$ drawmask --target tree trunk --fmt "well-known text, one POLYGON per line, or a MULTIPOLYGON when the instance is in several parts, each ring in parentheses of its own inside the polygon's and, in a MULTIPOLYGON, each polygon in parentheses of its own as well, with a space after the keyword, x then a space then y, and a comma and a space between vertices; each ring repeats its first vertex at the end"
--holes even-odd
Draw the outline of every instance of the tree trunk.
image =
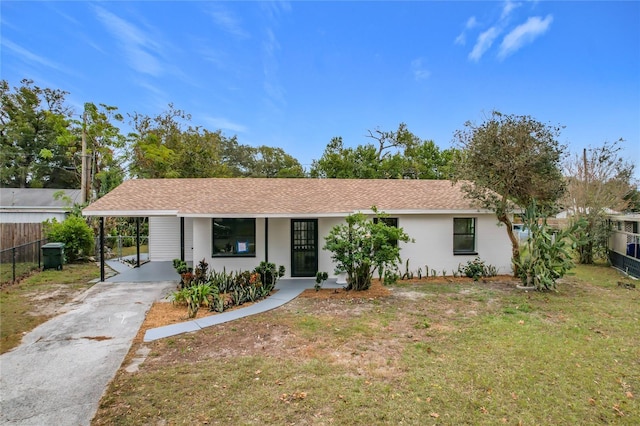
POLYGON ((518 263, 520 260, 520 244, 519 240, 516 236, 513 231, 513 223, 510 219, 506 213, 497 215, 498 220, 506 226, 508 236, 511 242, 512 246, 512 263, 514 275, 517 277, 519 272, 518 263))

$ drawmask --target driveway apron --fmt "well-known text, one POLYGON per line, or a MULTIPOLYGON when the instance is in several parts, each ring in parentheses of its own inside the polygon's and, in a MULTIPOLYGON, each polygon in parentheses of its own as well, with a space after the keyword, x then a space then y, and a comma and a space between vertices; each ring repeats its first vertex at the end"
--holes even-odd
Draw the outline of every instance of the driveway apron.
POLYGON ((175 281, 139 283, 118 283, 100 282, 84 293, 75 308, 44 323, 25 336, 20 346, 0 357, 0 424, 31 425, 88 425, 95 414, 100 400, 108 384, 122 363, 153 301, 160 299, 175 287, 175 281))

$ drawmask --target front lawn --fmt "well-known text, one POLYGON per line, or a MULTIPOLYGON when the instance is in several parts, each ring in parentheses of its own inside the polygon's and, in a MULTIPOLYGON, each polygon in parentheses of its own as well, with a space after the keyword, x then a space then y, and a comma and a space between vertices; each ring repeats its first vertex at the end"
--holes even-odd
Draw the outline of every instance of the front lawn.
POLYGON ((624 289, 616 284, 622 278, 611 268, 580 266, 576 275, 561 282, 558 293, 526 293, 514 289, 514 282, 399 284, 391 288, 390 297, 375 299, 327 299, 299 298, 275 310, 188 334, 144 344, 138 341, 103 398, 93 424, 488 424, 639 424, 640 412, 640 289, 624 289), (150 351, 147 359, 134 374, 124 371, 133 356, 140 348, 150 351))

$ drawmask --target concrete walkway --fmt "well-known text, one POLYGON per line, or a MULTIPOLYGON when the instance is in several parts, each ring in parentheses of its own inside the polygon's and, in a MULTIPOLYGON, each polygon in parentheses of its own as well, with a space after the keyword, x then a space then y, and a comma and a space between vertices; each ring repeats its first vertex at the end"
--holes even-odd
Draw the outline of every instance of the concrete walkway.
POLYGON ((95 414, 104 391, 123 361, 153 301, 163 298, 176 285, 175 281, 147 283, 97 283, 74 302, 77 307, 44 323, 25 336, 21 345, 0 357, 0 424, 23 425, 88 425, 95 414))

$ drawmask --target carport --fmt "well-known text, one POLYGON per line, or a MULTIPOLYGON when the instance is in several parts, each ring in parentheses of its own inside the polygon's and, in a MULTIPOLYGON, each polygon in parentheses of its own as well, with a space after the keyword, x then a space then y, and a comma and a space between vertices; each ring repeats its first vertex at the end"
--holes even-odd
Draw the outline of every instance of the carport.
MULTIPOLYGON (((172 261, 151 261, 144 263, 140 263, 139 266, 132 267, 118 260, 105 260, 105 264, 118 274, 107 278, 101 277, 101 281, 112 282, 130 282, 134 283, 141 282, 152 282, 179 281, 180 277, 173 267, 172 261)), ((134 258, 133 256, 128 258, 134 258)))

